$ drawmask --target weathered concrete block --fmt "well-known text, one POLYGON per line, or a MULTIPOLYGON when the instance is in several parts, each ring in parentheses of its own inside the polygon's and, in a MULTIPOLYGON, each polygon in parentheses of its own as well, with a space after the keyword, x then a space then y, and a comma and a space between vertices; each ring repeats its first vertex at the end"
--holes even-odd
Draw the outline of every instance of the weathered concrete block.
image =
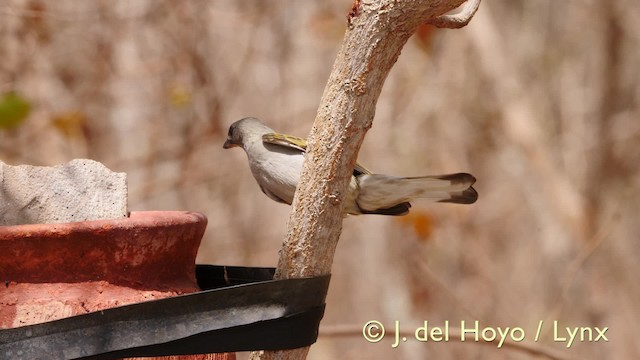
POLYGON ((0 162, 0 225, 11 225, 45 223, 57 223, 120 218, 128 215, 126 174, 113 172, 100 163, 92 160, 76 159, 66 164, 52 167, 46 167, 25 165, 13 166, 0 162))

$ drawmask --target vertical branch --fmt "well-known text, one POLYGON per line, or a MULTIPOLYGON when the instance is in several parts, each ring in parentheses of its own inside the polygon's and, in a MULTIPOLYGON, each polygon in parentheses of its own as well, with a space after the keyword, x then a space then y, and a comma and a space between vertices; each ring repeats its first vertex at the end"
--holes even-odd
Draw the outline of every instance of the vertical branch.
MULTIPOLYGON (((344 201, 358 152, 367 130, 371 127, 377 101, 386 77, 399 56, 403 46, 419 25, 444 14, 462 4, 464 0, 399 1, 387 0, 355 0, 353 8, 348 18, 348 27, 319 106, 316 118, 308 140, 308 149, 300 180, 292 206, 287 235, 284 241, 276 274, 278 279, 322 275, 330 273, 336 247, 342 227, 344 201)), ((251 358, 272 359, 304 359, 309 348, 255 354, 251 358)))
POLYGON ((371 127, 377 101, 386 77, 399 56, 403 46, 419 24, 459 6, 463 0, 444 1, 416 1, 406 2, 384 1, 357 1, 349 19, 349 25, 326 87, 308 141, 308 150, 288 225, 288 231, 280 256, 277 277, 284 278, 320 275, 330 273, 334 252, 341 230, 343 215, 343 202, 361 144, 367 130, 371 127))

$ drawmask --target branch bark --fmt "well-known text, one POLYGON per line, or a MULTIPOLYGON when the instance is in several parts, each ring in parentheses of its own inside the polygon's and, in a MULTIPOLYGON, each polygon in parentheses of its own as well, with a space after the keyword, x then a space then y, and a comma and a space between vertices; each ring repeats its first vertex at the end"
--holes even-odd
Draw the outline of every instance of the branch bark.
MULTIPOLYGON (((344 199, 361 144, 367 130, 371 127, 377 101, 386 77, 399 56, 404 45, 420 24, 431 21, 460 6, 465 0, 409 0, 405 1, 389 0, 355 0, 353 8, 348 18, 348 27, 323 95, 308 141, 308 149, 300 180, 292 206, 287 235, 284 241, 275 278, 280 279, 330 274, 336 246, 342 229, 344 199)), ((308 348, 283 351, 252 353, 251 359, 305 359, 308 348)))

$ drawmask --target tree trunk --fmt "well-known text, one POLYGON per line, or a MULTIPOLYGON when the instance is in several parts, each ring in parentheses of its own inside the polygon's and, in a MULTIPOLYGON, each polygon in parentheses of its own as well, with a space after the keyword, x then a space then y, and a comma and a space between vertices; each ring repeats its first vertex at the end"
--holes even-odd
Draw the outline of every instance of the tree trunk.
MULTIPOLYGON (((367 130, 371 127, 377 101, 386 77, 399 56, 403 46, 421 23, 431 22, 441 27, 460 27, 460 23, 466 24, 477 8, 480 0, 471 0, 459 16, 441 16, 461 5, 465 0, 436 0, 414 1, 380 0, 355 0, 347 21, 347 30, 320 103, 315 121, 308 139, 308 149, 288 224, 288 231, 281 250, 276 278, 280 279, 321 275, 330 273, 336 247, 342 228, 344 200, 359 150, 367 130)), ((308 347, 294 350, 258 352, 252 354, 251 359, 305 359, 308 347)))

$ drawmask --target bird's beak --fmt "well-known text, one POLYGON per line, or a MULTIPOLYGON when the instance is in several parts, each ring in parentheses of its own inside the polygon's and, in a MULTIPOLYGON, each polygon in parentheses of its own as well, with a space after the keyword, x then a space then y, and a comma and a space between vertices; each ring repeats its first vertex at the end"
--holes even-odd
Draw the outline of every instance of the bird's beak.
POLYGON ((238 145, 232 142, 231 139, 227 139, 223 145, 223 148, 226 149, 227 149, 238 146, 238 145))

